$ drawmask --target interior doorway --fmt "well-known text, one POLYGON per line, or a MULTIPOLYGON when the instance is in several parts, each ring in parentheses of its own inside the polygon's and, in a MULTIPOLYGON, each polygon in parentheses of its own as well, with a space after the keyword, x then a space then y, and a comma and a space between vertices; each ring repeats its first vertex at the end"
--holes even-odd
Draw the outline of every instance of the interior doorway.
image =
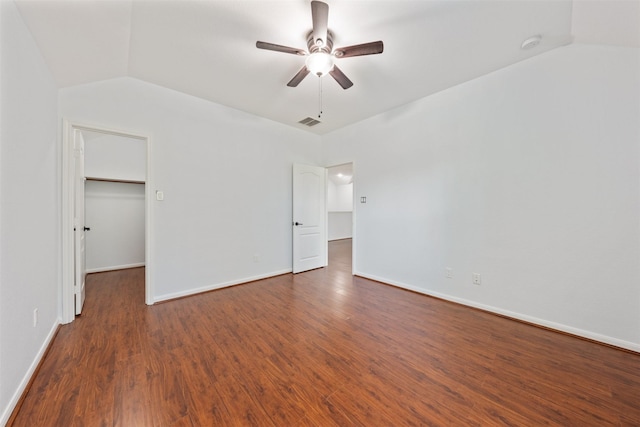
POLYGON ((82 285, 86 273, 145 266, 145 303, 153 304, 150 275, 150 186, 148 180, 149 139, 143 136, 99 127, 82 125, 65 121, 63 143, 63 256, 62 317, 63 323, 70 323, 81 310, 83 300, 82 285), (88 263, 79 258, 77 240, 83 241, 87 251, 88 263), (77 212, 87 213, 86 221, 81 221, 77 212))
POLYGON ((334 262, 339 259, 341 263, 346 259, 350 260, 352 274, 355 270, 354 262, 355 243, 354 245, 355 229, 354 168, 353 162, 332 166, 327 168, 327 237, 330 254, 329 259, 329 263, 334 262), (331 256, 331 253, 338 254, 344 254, 345 251, 350 251, 350 257, 338 256, 331 256))
POLYGON ((93 273, 145 266, 145 198, 146 152, 145 141, 135 138, 84 130, 81 130, 84 142, 85 215, 86 225, 89 230, 86 234, 86 273, 93 273))

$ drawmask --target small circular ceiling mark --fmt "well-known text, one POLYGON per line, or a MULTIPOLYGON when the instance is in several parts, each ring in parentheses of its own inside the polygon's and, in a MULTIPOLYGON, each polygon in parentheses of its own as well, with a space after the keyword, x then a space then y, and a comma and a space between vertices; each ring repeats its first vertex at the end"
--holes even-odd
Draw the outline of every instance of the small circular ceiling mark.
POLYGON ((521 49, 524 50, 528 50, 532 49, 538 45, 539 45, 542 39, 542 35, 537 35, 530 37, 523 41, 521 45, 521 49))

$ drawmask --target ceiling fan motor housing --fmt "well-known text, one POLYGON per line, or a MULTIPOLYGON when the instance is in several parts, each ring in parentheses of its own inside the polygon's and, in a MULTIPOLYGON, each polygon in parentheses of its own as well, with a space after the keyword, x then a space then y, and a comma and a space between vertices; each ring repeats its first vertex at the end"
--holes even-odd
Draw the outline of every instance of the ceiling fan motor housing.
POLYGON ((327 40, 325 40, 323 45, 318 45, 314 39, 313 34, 313 30, 308 33, 307 38, 307 44, 308 50, 310 54, 318 52, 323 52, 328 54, 332 54, 333 44, 333 33, 328 30, 327 33, 327 40))

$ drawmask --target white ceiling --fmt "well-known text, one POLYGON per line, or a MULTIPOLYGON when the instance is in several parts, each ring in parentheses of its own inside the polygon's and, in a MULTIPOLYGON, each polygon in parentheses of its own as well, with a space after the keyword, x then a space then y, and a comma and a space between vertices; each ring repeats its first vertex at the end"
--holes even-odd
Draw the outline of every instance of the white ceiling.
POLYGON ((43 1, 24 0, 16 2, 60 88, 117 77, 130 76, 319 134, 350 124, 571 42, 600 43, 640 47, 640 0, 410 0, 329 0, 329 28, 335 33, 334 46, 339 47, 379 40, 384 40, 384 54, 340 59, 336 61, 355 86, 344 91, 329 75, 322 80, 323 108, 322 123, 310 128, 296 123, 307 116, 316 118, 319 111, 319 83, 317 77, 310 75, 295 89, 285 85, 304 64, 304 57, 257 49, 254 44, 258 40, 294 47, 306 48, 305 36, 311 28, 310 2, 306 0, 199 0, 148 1, 136 0, 55 0, 43 1), (519 49, 523 40, 537 33, 543 37, 540 45, 530 50, 519 49))

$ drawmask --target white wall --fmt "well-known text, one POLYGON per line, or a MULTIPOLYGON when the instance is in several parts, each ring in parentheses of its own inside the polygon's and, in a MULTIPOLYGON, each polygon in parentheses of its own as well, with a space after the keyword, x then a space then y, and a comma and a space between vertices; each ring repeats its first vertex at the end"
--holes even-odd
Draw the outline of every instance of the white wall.
POLYGON ((291 270, 292 166, 293 162, 321 164, 320 138, 312 134, 131 78, 121 78, 60 90, 60 114, 71 121, 94 124, 150 137, 150 180, 146 183, 154 190, 164 191, 164 201, 153 201, 151 209, 152 221, 150 270, 154 300, 160 300, 175 297, 291 270))
POLYGON ((142 266, 145 262, 145 184, 93 181, 88 180, 85 184, 85 223, 91 229, 86 234, 86 266, 87 273, 142 266))
POLYGON ((353 200, 353 183, 338 185, 329 179, 327 191, 328 221, 328 241, 334 240, 352 238, 352 222, 353 200))
POLYGON ((102 178, 137 181, 146 181, 146 142, 140 139, 88 131, 82 131, 85 142, 85 176, 96 178, 102 178))
POLYGON ((52 77, 13 2, 0 1, 1 76, 0 145, 0 402, 0 425, 4 425, 58 325, 58 307, 60 251, 59 180, 57 141, 58 129, 57 102, 57 89, 52 77), (38 325, 33 327, 33 310, 38 308, 38 325))
POLYGON ((353 228, 352 223, 352 212, 328 212, 328 240, 330 241, 342 239, 352 238, 352 232, 353 228))
POLYGON ((328 209, 329 212, 351 212, 353 209, 353 183, 345 184, 337 184, 330 180, 328 180, 328 209))
POLYGON ((356 263, 358 274, 510 315, 640 351, 640 175, 639 171, 640 57, 638 49, 580 45, 558 49, 324 136, 325 164, 358 163, 358 197, 367 196, 367 204, 357 204, 356 263), (482 274, 481 286, 471 284, 472 272, 482 274), (453 279, 445 279, 445 267, 453 268, 453 279))

